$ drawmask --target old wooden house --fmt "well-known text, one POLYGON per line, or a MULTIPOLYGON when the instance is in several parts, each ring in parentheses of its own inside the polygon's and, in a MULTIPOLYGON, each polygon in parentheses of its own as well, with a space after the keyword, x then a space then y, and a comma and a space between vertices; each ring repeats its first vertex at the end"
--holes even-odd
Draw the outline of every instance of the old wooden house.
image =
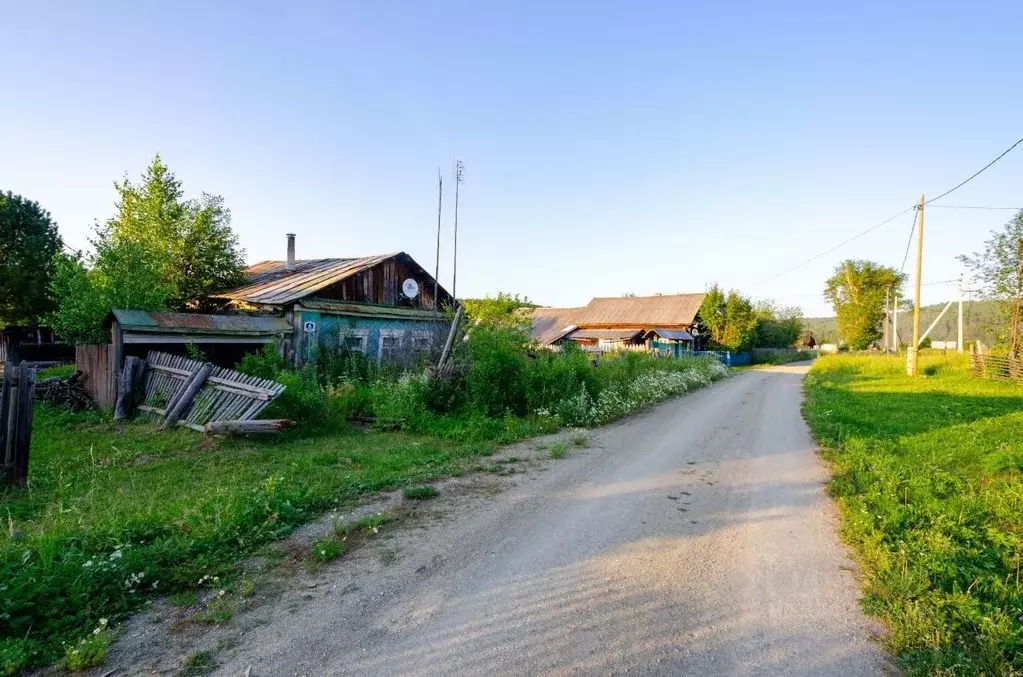
POLYGON ((697 316, 705 294, 697 293, 640 297, 617 297, 593 298, 587 306, 580 308, 536 308, 531 317, 533 339, 541 344, 554 345, 571 341, 587 349, 608 350, 618 348, 642 347, 676 352, 694 348, 698 342, 697 316))
POLYGON ((447 325, 444 311, 453 305, 453 297, 421 266, 405 252, 353 258, 297 259, 295 255, 295 235, 288 234, 286 259, 260 262, 247 269, 248 282, 243 286, 217 294, 237 309, 265 312, 282 317, 292 329, 284 345, 287 356, 297 364, 313 361, 319 347, 343 345, 348 349, 379 360, 404 358, 435 349, 442 341, 447 325))

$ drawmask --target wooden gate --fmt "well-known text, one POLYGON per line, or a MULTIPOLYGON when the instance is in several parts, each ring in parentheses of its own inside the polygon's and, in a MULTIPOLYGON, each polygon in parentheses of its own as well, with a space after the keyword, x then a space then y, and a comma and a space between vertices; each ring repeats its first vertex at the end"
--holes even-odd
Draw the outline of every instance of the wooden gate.
POLYGON ((19 368, 8 362, 4 364, 2 382, 0 386, 0 457, 2 464, 3 479, 10 483, 23 484, 27 481, 29 464, 36 370, 23 363, 19 368))

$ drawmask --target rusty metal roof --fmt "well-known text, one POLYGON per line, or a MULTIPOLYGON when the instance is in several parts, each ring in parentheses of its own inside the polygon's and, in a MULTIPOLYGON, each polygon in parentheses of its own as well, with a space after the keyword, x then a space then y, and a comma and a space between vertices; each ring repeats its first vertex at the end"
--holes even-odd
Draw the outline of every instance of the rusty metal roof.
POLYGON ((250 280, 246 285, 217 294, 215 297, 247 302, 254 304, 281 305, 309 296, 326 287, 404 253, 396 252, 380 255, 357 258, 342 258, 298 260, 294 270, 286 270, 286 261, 264 261, 249 267, 246 272, 250 280))
POLYGON ((284 334, 290 332, 291 328, 282 317, 242 315, 210 315, 169 312, 153 312, 130 310, 113 310, 108 317, 108 322, 116 318, 122 330, 127 332, 220 335, 227 334, 243 336, 260 336, 284 334))
POLYGON ((558 340, 570 331, 575 329, 575 317, 584 309, 580 308, 536 308, 530 313, 531 329, 531 338, 541 344, 548 344, 558 340))
POLYGON ((642 297, 627 297, 593 298, 574 320, 579 327, 596 326, 619 326, 656 327, 687 326, 693 323, 705 296, 703 293, 642 297))

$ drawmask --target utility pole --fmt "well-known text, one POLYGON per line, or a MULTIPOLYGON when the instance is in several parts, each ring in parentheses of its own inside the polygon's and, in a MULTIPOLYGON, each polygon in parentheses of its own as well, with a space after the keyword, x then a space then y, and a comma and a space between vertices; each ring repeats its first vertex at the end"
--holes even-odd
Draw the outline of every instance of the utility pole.
POLYGON ((441 171, 438 166, 438 205, 437 228, 436 255, 434 302, 435 311, 439 309, 439 271, 441 230, 442 216, 442 204, 443 184, 441 171))
POLYGON ((458 212, 459 202, 459 187, 464 181, 464 165, 461 160, 457 160, 455 167, 455 208, 454 215, 453 272, 452 295, 457 301, 456 291, 457 275, 458 212))
POLYGON ((916 276, 914 290, 913 333, 912 344, 908 352, 907 374, 915 377, 919 375, 918 355, 920 336, 921 283, 924 227, 924 210, 925 200, 921 193, 917 212, 918 216, 917 241, 916 276))
POLYGON ((883 334, 884 353, 888 353, 890 350, 890 337, 891 333, 890 328, 890 288, 886 289, 885 312, 885 318, 883 334))
POLYGON ((959 281, 958 289, 959 291, 958 305, 957 342, 957 352, 961 355, 964 351, 964 335, 963 312, 963 298, 964 294, 963 285, 963 279, 961 274, 959 281))
POLYGON ((898 318, 899 296, 895 294, 893 308, 893 325, 892 329, 894 348, 894 352, 898 353, 899 349, 898 318))

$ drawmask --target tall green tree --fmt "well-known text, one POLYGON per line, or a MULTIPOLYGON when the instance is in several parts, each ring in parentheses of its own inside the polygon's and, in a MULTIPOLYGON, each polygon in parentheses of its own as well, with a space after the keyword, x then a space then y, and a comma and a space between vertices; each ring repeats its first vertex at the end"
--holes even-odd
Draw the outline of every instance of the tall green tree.
POLYGON ((93 241, 94 253, 85 257, 58 256, 54 258, 57 273, 51 286, 59 305, 51 321, 61 336, 78 342, 104 340, 103 318, 112 309, 157 310, 209 310, 219 305, 209 299, 211 294, 243 283, 243 252, 230 225, 230 213, 220 196, 204 194, 198 199, 186 200, 180 183, 157 154, 137 183, 127 178, 114 184, 118 194, 115 217, 96 226, 93 241))
POLYGON ((718 285, 714 285, 707 293, 699 311, 699 316, 702 323, 711 334, 712 346, 734 351, 746 350, 753 346, 756 336, 758 318, 752 301, 735 290, 731 290, 726 294, 718 285))
POLYGON ((48 212, 35 202, 9 192, 0 192, 0 276, 0 323, 38 323, 54 306, 49 287, 54 270, 54 257, 61 247, 57 226, 48 212))
POLYGON ((871 261, 861 260, 846 260, 839 264, 832 275, 826 282, 824 295, 831 303, 835 311, 840 337, 853 349, 862 350, 881 337, 886 293, 896 294, 900 292, 906 276, 895 269, 871 261))
POLYGON ((958 258, 972 271, 974 278, 981 284, 983 297, 998 302, 1001 318, 997 333, 998 341, 1006 346, 1012 354, 1019 355, 1023 338, 1023 210, 1021 210, 999 231, 992 231, 991 236, 985 243, 984 250, 970 256, 964 255, 958 258))
POLYGON ((119 198, 116 204, 117 214, 97 230, 96 247, 131 244, 147 249, 150 258, 162 260, 163 281, 171 286, 172 291, 166 303, 174 310, 207 309, 216 305, 209 300, 211 294, 243 283, 244 253, 231 226, 231 215, 221 196, 205 194, 194 200, 185 200, 180 182, 157 155, 147 168, 140 181, 134 184, 129 178, 115 184, 119 198))

